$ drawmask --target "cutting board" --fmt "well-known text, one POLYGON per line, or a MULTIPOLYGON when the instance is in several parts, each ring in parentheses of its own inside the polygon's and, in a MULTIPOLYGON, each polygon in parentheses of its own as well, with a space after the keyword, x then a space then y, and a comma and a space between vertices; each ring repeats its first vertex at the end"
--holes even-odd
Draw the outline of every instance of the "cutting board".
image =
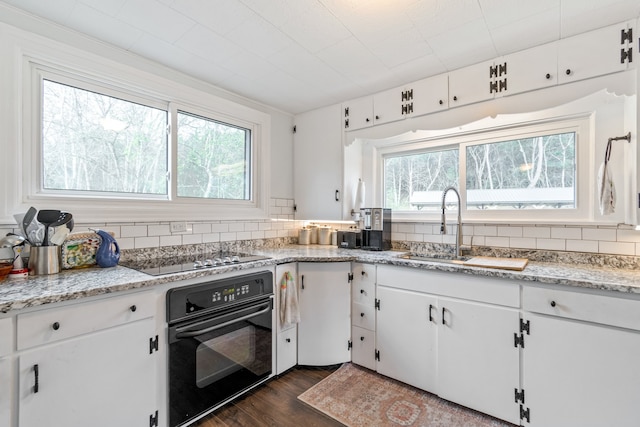
POLYGON ((511 270, 522 271, 526 266, 528 262, 528 259, 522 258, 507 258, 491 257, 477 256, 479 257, 474 257, 464 262, 464 265, 488 268, 494 268, 511 270))

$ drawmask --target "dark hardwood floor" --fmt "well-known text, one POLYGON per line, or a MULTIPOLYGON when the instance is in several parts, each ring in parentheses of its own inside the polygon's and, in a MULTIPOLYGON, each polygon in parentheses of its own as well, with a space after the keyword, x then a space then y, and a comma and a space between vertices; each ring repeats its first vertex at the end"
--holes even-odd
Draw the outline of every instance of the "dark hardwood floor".
POLYGON ((298 396, 337 369, 337 367, 323 368, 296 367, 276 378, 269 381, 236 400, 195 423, 193 427, 216 427, 220 426, 237 427, 261 427, 265 426, 292 427, 297 427, 302 425, 312 427, 338 427, 344 425, 319 412, 297 399, 298 396))

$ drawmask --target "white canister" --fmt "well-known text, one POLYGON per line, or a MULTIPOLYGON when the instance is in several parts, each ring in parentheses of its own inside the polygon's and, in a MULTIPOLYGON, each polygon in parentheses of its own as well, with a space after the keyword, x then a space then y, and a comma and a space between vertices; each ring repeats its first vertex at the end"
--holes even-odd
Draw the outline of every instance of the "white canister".
POLYGON ((330 245, 331 243, 331 229, 328 227, 320 227, 318 230, 318 244, 323 245, 330 245))
POLYGON ((310 244, 318 244, 318 226, 316 225, 309 225, 310 237, 310 244))
POLYGON ((309 229, 305 228, 301 228, 298 233, 298 244, 302 245, 306 245, 310 244, 310 240, 311 234, 309 229))
POLYGON ((331 233, 331 245, 333 246, 337 246, 337 230, 332 230, 331 233))

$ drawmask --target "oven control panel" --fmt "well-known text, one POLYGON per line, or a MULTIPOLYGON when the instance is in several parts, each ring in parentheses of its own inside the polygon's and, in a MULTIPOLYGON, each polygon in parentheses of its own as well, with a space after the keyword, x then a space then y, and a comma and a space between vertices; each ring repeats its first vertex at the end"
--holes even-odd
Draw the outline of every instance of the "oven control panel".
POLYGON ((273 274, 269 271, 255 273, 207 282, 200 284, 174 288, 167 292, 167 322, 172 322, 189 317, 202 311, 221 308, 225 306, 265 295, 273 295, 273 274))

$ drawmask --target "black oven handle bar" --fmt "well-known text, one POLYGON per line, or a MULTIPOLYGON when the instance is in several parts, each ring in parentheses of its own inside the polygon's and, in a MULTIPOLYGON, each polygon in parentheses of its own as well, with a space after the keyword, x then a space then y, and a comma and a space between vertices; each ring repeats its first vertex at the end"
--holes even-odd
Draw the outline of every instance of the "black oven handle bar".
POLYGON ((194 337, 203 334, 208 333, 221 328, 228 326, 232 324, 252 318, 260 315, 272 310, 271 301, 270 303, 260 305, 266 307, 259 311, 225 322, 204 329, 192 330, 186 330, 191 328, 186 327, 182 328, 176 328, 176 339, 189 338, 194 337))

